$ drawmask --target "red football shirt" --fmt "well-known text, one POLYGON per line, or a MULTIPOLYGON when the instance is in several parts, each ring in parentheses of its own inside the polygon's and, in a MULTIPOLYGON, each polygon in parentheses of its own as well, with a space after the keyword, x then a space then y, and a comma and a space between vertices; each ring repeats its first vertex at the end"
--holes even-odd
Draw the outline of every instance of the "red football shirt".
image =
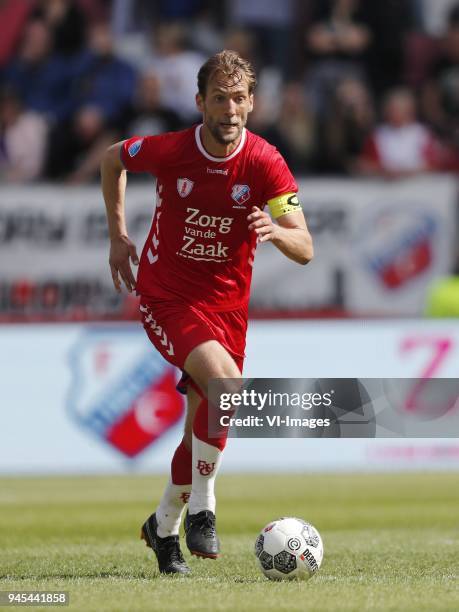
POLYGON ((127 170, 134 172, 148 172, 157 177, 156 196, 156 208, 151 228, 141 256, 136 287, 138 294, 153 299, 176 299, 187 302, 206 310, 221 311, 231 310, 248 302, 253 262, 256 246, 256 234, 248 229, 247 217, 253 205, 263 207, 267 200, 285 193, 297 191, 297 186, 284 160, 277 150, 262 138, 244 129, 240 143, 232 153, 225 157, 214 157, 205 150, 200 137, 201 124, 183 131, 167 133, 158 136, 134 137, 124 142, 121 152, 121 158, 127 170))

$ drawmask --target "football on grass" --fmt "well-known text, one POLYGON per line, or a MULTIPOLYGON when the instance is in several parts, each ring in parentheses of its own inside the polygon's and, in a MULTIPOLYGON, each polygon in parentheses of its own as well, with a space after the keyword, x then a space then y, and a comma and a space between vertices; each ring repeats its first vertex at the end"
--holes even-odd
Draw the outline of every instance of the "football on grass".
POLYGON ((284 517, 271 522, 262 529, 255 542, 255 553, 262 571, 270 580, 288 580, 292 579, 307 580, 319 569, 323 558, 323 545, 321 537, 317 530, 310 524, 300 519, 291 517, 284 517))

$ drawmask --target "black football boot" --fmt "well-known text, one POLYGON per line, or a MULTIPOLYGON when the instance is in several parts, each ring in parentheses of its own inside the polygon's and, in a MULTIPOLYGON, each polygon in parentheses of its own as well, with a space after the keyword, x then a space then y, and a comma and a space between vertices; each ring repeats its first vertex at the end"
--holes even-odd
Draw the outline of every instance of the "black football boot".
POLYGON ((185 520, 186 544, 192 554, 199 557, 216 559, 219 555, 220 551, 220 545, 218 537, 216 533, 216 521, 214 513, 209 510, 205 510, 191 516, 187 511, 185 520))
POLYGON ((158 561, 159 571, 164 574, 188 574, 190 570, 185 561, 180 548, 178 535, 173 535, 162 538, 157 535, 157 530, 158 526, 157 522, 156 515, 152 514, 143 525, 141 529, 141 539, 145 540, 147 546, 151 548, 155 553, 158 561))

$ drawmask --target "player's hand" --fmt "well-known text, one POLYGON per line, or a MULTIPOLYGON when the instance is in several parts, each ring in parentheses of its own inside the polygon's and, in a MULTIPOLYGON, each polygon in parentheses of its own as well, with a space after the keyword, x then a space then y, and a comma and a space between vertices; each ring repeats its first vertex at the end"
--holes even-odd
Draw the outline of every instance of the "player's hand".
POLYGON ((269 214, 263 211, 256 206, 252 206, 252 213, 246 218, 249 222, 249 230, 254 230, 257 235, 257 242, 263 242, 271 240, 275 237, 280 227, 274 224, 269 214))
POLYGON ((126 236, 123 235, 111 240, 109 263, 112 277, 115 288, 118 293, 121 293, 121 285, 120 276, 129 293, 135 288, 136 282, 131 268, 130 259, 134 265, 138 265, 139 261, 134 243, 126 236))

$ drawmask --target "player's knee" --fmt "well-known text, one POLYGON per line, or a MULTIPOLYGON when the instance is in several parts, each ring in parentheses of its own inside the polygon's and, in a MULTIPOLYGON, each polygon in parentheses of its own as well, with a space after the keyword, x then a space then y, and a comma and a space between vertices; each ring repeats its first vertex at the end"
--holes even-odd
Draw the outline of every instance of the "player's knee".
POLYGON ((218 385, 222 392, 237 392, 240 387, 241 374, 235 362, 231 359, 226 360, 217 360, 211 364, 210 368, 205 368, 198 374, 199 378, 198 383, 200 388, 204 389, 207 396, 209 381, 213 381, 218 380, 218 385))
POLYGON ((230 379, 240 377, 240 372, 237 365, 231 356, 222 345, 215 341, 210 341, 198 346, 189 354, 185 363, 185 369, 204 392, 207 392, 208 383, 210 379, 230 379))

